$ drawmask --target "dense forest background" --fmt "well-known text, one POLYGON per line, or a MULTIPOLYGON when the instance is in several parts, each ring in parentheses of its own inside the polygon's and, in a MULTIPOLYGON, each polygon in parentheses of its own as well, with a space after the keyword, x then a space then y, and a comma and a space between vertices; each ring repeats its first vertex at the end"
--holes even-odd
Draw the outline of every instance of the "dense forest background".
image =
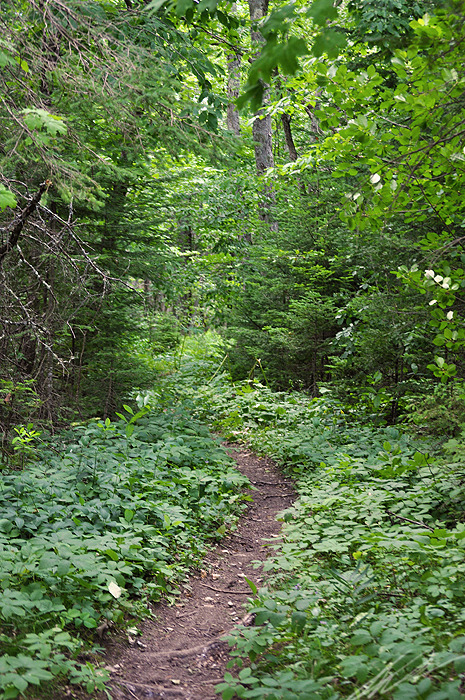
POLYGON ((451 433, 463 422, 464 341, 464 138, 463 3, 403 0, 295 3, 190 1, 97 0, 77 1, 8 0, 2 4, 0 52, 1 129, 0 352, 0 417, 6 454, 13 427, 31 421, 55 425, 96 415, 111 416, 133 390, 152 387, 157 354, 176 347, 181 357, 184 337, 215 328, 224 339, 225 361, 234 378, 259 377, 277 390, 300 389, 314 396, 329 389, 388 423, 404 419, 415 406, 417 423, 451 433))
POLYGON ((0 18, 0 700, 41 696, 53 686, 53 697, 108 697, 113 679, 104 659, 103 634, 136 636, 141 617, 154 617, 154 603, 182 601, 189 572, 202 567, 207 549, 233 530, 252 495, 221 440, 247 443, 247 449, 272 459, 296 485, 295 504, 282 514, 282 539, 271 542, 265 584, 248 580, 253 624, 230 631, 233 669, 215 689, 224 699, 321 700, 385 698, 389 700, 460 700, 465 694, 465 231, 465 5, 463 0, 247 0, 2 0, 0 18))

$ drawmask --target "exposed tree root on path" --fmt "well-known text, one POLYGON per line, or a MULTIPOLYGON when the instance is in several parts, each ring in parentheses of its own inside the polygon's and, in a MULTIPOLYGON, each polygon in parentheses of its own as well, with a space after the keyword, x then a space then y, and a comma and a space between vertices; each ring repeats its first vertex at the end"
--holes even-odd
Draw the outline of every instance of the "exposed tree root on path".
POLYGON ((230 448, 241 470, 257 488, 251 491, 253 500, 242 517, 237 530, 226 537, 207 557, 199 576, 191 578, 183 599, 173 607, 158 605, 155 610, 156 619, 147 621, 141 626, 142 636, 130 644, 108 640, 107 667, 111 673, 110 693, 114 700, 140 700, 144 698, 182 698, 186 700, 211 700, 218 698, 213 689, 221 681, 229 658, 226 637, 236 624, 250 625, 253 621, 252 615, 245 615, 243 604, 252 594, 243 578, 247 577, 259 587, 263 582, 263 571, 254 568, 252 562, 266 559, 269 539, 279 538, 281 524, 276 519, 276 515, 291 504, 293 497, 291 484, 268 459, 256 457, 246 449, 230 448))

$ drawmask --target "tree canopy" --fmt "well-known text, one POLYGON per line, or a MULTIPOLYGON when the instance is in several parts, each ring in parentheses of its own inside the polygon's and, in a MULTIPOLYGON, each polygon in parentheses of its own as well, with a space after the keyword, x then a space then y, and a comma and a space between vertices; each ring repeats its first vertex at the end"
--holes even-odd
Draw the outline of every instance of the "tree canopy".
POLYGON ((397 419, 404 397, 437 379, 445 383, 463 376, 463 212, 463 4, 459 2, 351 2, 344 6, 321 0, 311 4, 225 3, 214 0, 50 2, 7 0, 2 17, 1 63, 2 131, 0 202, 3 223, 0 262, 2 281, 0 353, 5 396, 15 386, 34 386, 42 419, 83 415, 102 403, 109 414, 130 389, 130 376, 143 386, 152 372, 151 345, 167 323, 180 334, 207 327, 223 328, 233 371, 244 377, 259 357, 275 387, 299 386, 314 393, 329 380, 345 384, 375 376, 392 401, 390 419, 397 419))

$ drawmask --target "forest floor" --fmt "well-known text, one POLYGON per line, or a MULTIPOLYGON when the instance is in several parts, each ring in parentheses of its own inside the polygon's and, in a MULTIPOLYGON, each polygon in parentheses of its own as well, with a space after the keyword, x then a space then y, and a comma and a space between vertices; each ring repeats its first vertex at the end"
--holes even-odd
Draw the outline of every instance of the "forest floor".
POLYGON ((213 688, 222 682, 227 663, 229 646, 225 638, 237 623, 251 624, 243 604, 253 595, 244 577, 250 578, 259 588, 263 584, 265 575, 261 568, 254 568, 253 562, 266 560, 268 544, 280 538, 281 523, 275 519, 278 513, 290 506, 295 497, 292 484, 269 459, 257 457, 246 449, 228 446, 241 472, 247 476, 254 488, 250 493, 253 499, 242 516, 235 531, 226 536, 207 556, 202 570, 192 577, 184 587, 183 596, 173 607, 161 604, 154 607, 154 619, 147 620, 139 626, 140 636, 126 640, 108 638, 105 668, 111 672, 110 695, 115 700, 123 700, 149 698, 182 698, 186 700, 211 700, 218 698, 213 688))

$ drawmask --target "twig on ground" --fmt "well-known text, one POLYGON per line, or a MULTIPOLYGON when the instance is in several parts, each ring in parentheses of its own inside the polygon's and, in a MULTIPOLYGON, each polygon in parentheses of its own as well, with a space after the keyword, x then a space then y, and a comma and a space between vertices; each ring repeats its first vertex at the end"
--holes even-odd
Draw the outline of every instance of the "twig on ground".
POLYGON ((247 591, 238 591, 221 589, 213 587, 205 583, 199 581, 200 585, 201 585, 219 593, 232 594, 245 595, 250 594, 253 592, 251 590, 247 591))
POLYGON ((277 493, 275 494, 263 494, 262 493, 261 498, 265 499, 272 498, 279 498, 283 497, 294 496, 294 494, 292 493, 277 493))
POLYGON ((408 522, 412 524, 418 525, 431 531, 434 531, 434 528, 427 525, 424 522, 418 521, 413 520, 397 514, 393 512, 390 510, 386 510, 387 513, 393 517, 403 521, 408 522))
POLYGON ((191 610, 193 611, 188 612, 178 615, 176 615, 176 620, 181 619, 188 616, 195 614, 197 611, 195 610, 191 610))
POLYGON ((201 644, 194 647, 156 652, 149 652, 144 654, 144 658, 157 658, 161 659, 176 658, 184 658, 201 653, 205 653, 217 644, 225 645, 227 640, 223 639, 223 634, 213 638, 213 639, 206 643, 201 644))
POLYGON ((281 486, 281 485, 286 482, 274 482, 260 481, 256 480, 258 481, 251 481, 251 483, 255 485, 257 484, 261 485, 274 486, 281 486))

